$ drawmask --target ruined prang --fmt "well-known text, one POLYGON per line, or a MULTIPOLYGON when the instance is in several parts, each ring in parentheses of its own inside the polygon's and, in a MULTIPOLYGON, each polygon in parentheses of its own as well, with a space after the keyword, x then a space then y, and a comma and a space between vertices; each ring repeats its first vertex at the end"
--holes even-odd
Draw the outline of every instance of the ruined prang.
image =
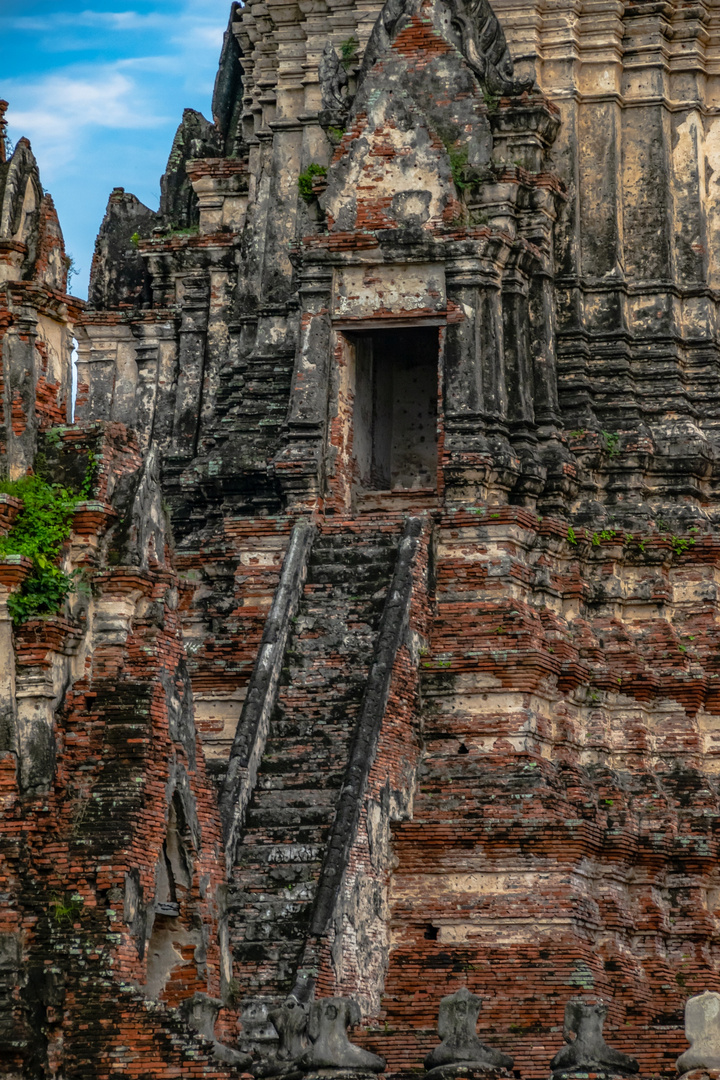
POLYGON ((27 140, 0 154, 0 335, 2 391, 0 534, 0 1068, 7 1076, 81 1080, 343 1073, 337 1040, 314 1065, 303 1017, 341 1019, 346 1066, 391 1074, 483 1066, 481 1044, 435 1034, 442 999, 480 1003, 492 1070, 511 1059, 522 1080, 545 1080, 566 1006, 581 993, 603 998, 611 1052, 598 1035, 583 1058, 578 1009, 557 1069, 637 1064, 640 1076, 670 1075, 684 1050, 683 1001, 720 985, 717 911, 720 730, 718 232, 720 16, 715 3, 512 0, 351 0, 294 4, 251 0, 232 5, 209 119, 183 107, 156 210, 115 187, 97 238, 87 304, 68 295, 62 236, 27 140), (77 341, 77 395, 72 415, 70 363, 77 341))

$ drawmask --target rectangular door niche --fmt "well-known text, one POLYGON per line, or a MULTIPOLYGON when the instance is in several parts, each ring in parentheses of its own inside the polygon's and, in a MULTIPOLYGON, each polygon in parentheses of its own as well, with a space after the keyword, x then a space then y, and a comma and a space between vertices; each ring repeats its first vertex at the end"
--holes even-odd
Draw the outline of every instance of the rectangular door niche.
POLYGON ((435 489, 437 481, 438 334, 437 327, 381 330, 347 334, 355 348, 355 374, 353 428, 353 450, 361 489, 367 491, 384 491, 402 489, 435 489))

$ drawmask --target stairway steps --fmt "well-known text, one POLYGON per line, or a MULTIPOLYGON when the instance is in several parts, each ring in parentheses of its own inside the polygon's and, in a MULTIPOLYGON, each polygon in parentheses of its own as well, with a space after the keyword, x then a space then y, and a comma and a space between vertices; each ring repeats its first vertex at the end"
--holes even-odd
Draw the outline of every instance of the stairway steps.
POLYGON ((250 994, 260 992, 278 997, 289 990, 303 945, 347 763, 348 749, 359 713, 386 596, 396 557, 398 535, 371 528, 361 532, 320 534, 313 545, 304 590, 290 632, 276 704, 233 873, 236 888, 232 902, 235 973, 250 994))

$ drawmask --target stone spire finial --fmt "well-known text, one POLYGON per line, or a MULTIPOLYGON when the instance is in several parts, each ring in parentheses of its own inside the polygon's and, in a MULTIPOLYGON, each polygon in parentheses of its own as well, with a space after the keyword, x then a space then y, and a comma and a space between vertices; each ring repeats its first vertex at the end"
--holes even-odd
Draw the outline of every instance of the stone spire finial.
POLYGON ((464 1070, 476 1068, 481 1069, 493 1068, 510 1069, 513 1065, 513 1059, 485 1045, 477 1036, 476 1029, 481 1002, 479 997, 464 987, 453 994, 442 998, 439 1008, 438 1032, 443 1042, 425 1057, 425 1067, 433 1077, 452 1076, 459 1068, 464 1070))
POLYGON ((7 122, 5 118, 5 114, 10 104, 5 100, 0 98, 0 163, 5 163, 7 160, 7 149, 6 138, 7 122))
POLYGON ((560 1049, 551 1062, 550 1067, 554 1078, 591 1072, 617 1076, 633 1075, 639 1071, 639 1065, 635 1059, 608 1046, 603 1036, 603 1026, 609 1008, 600 998, 586 997, 575 997, 567 1002, 564 1015, 563 1036, 567 1045, 560 1049))
POLYGON ((708 991, 687 1000, 685 1007, 685 1032, 690 1048, 679 1057, 676 1064, 678 1072, 683 1074, 693 1070, 720 1070, 720 993, 708 991))

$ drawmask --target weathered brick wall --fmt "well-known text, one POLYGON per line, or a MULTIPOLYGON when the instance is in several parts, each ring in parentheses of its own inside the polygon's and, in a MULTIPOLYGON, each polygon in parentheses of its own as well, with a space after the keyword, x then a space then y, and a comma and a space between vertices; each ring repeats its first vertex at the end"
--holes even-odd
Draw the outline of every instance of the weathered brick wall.
MULTIPOLYGON (((65 666, 66 687, 52 725, 56 759, 46 792, 21 794, 15 778, 15 756, 8 753, 3 820, 3 865, 8 876, 8 898, 3 929, 21 941, 24 976, 16 992, 17 1039, 27 1068, 62 1068, 84 1076, 130 1075, 139 1063, 153 1075, 168 1076, 195 1054, 199 1076, 228 1075, 206 1044, 198 1044, 178 1017, 144 1001, 142 987, 152 984, 152 996, 173 1007, 199 991, 218 998, 229 982, 227 960, 221 977, 220 926, 224 917, 222 848, 216 798, 206 777, 201 744, 193 724, 191 691, 181 634, 177 579, 153 525, 161 521, 157 480, 149 479, 136 445, 121 424, 71 429, 51 447, 57 476, 72 476, 75 456, 86 467, 88 445, 97 453, 96 506, 107 508, 108 533, 96 527, 89 538, 75 532, 69 544, 74 564, 83 567, 93 591, 68 618, 39 619, 19 626, 15 638, 15 679, 23 694, 43 693, 44 672, 59 662, 65 666), (158 910, 161 882, 166 879, 164 845, 171 813, 185 858, 174 891, 178 915, 158 910)), ((220 1027, 232 1035, 231 1016, 224 1016, 220 1027)), ((33 752, 20 743, 20 756, 33 752)))
MULTIPOLYGON (((482 996, 481 1033, 531 1079, 548 1073, 567 998, 585 989, 609 998, 609 1042, 639 1057, 642 1074, 669 1073, 682 1048, 681 1007, 689 993, 718 986, 717 875, 717 544, 715 540, 715 196, 701 178, 713 146, 717 23, 710 11, 647 3, 582 12, 514 3, 504 14, 524 68, 535 67, 540 88, 479 76, 449 0, 387 8, 363 65, 373 6, 286 12, 283 26, 254 0, 231 12, 216 127, 190 111, 173 145, 158 216, 116 188, 94 262, 93 308, 81 317, 58 273, 61 237, 26 144, 15 161, 43 229, 0 237, 4 470, 19 476, 34 466, 37 435, 64 418, 70 327, 80 322, 79 426, 52 437, 58 476, 99 455, 93 500, 78 508, 65 559, 88 574, 94 596, 14 631, 12 672, 0 662, 0 687, 27 728, 44 723, 56 758, 33 775, 23 740, 2 756, 2 887, 10 897, 0 917, 0 1017, 9 1067, 90 1076, 226 1075, 175 1009, 198 990, 224 1000, 217 1032, 234 1039, 238 999, 273 1003, 305 975, 320 994, 355 993, 372 1025, 361 1040, 388 1056, 390 1070, 416 1069, 433 1044, 439 998, 465 984, 482 996), (352 352, 342 334, 413 323, 438 327, 438 492, 402 491, 361 504, 352 352), (294 522, 302 511, 318 531, 255 786, 228 882, 213 780, 220 783, 294 522), (426 514, 407 635, 394 658, 390 695, 332 921, 310 942, 311 919, 346 778, 402 520, 400 505, 426 514), (346 44, 357 35, 342 126, 326 122, 328 85, 315 74, 326 40, 346 44), (328 168, 305 203, 298 176, 311 163, 328 168)), ((20 561, 1 570, 2 597, 28 570, 20 561)), ((2 504, 4 528, 18 507, 2 504)))
POLYGON ((718 987, 718 921, 715 862, 719 795, 716 778, 717 708, 715 699, 716 541, 708 534, 685 546, 658 532, 641 536, 567 540, 567 527, 516 509, 484 506, 442 517, 438 532, 436 600, 422 682, 425 751, 420 765, 412 820, 394 826, 395 869, 390 894, 391 959, 381 1017, 388 1027, 369 1039, 395 1069, 415 1067, 434 1043, 438 999, 462 984, 483 996, 480 1026, 491 1044, 513 1054, 523 1075, 543 1077, 558 1046, 565 1000, 582 990, 602 994, 611 1004, 608 1027, 612 1044, 638 1057, 642 1075, 673 1072, 675 1059, 685 1046, 681 1011, 688 995, 718 987))
POLYGON ((189 541, 177 551, 175 560, 180 584, 180 608, 190 676, 192 680, 196 722, 208 763, 215 777, 222 777, 270 604, 278 581, 292 523, 288 516, 257 518, 227 517, 217 531, 196 540, 197 548, 189 541))

